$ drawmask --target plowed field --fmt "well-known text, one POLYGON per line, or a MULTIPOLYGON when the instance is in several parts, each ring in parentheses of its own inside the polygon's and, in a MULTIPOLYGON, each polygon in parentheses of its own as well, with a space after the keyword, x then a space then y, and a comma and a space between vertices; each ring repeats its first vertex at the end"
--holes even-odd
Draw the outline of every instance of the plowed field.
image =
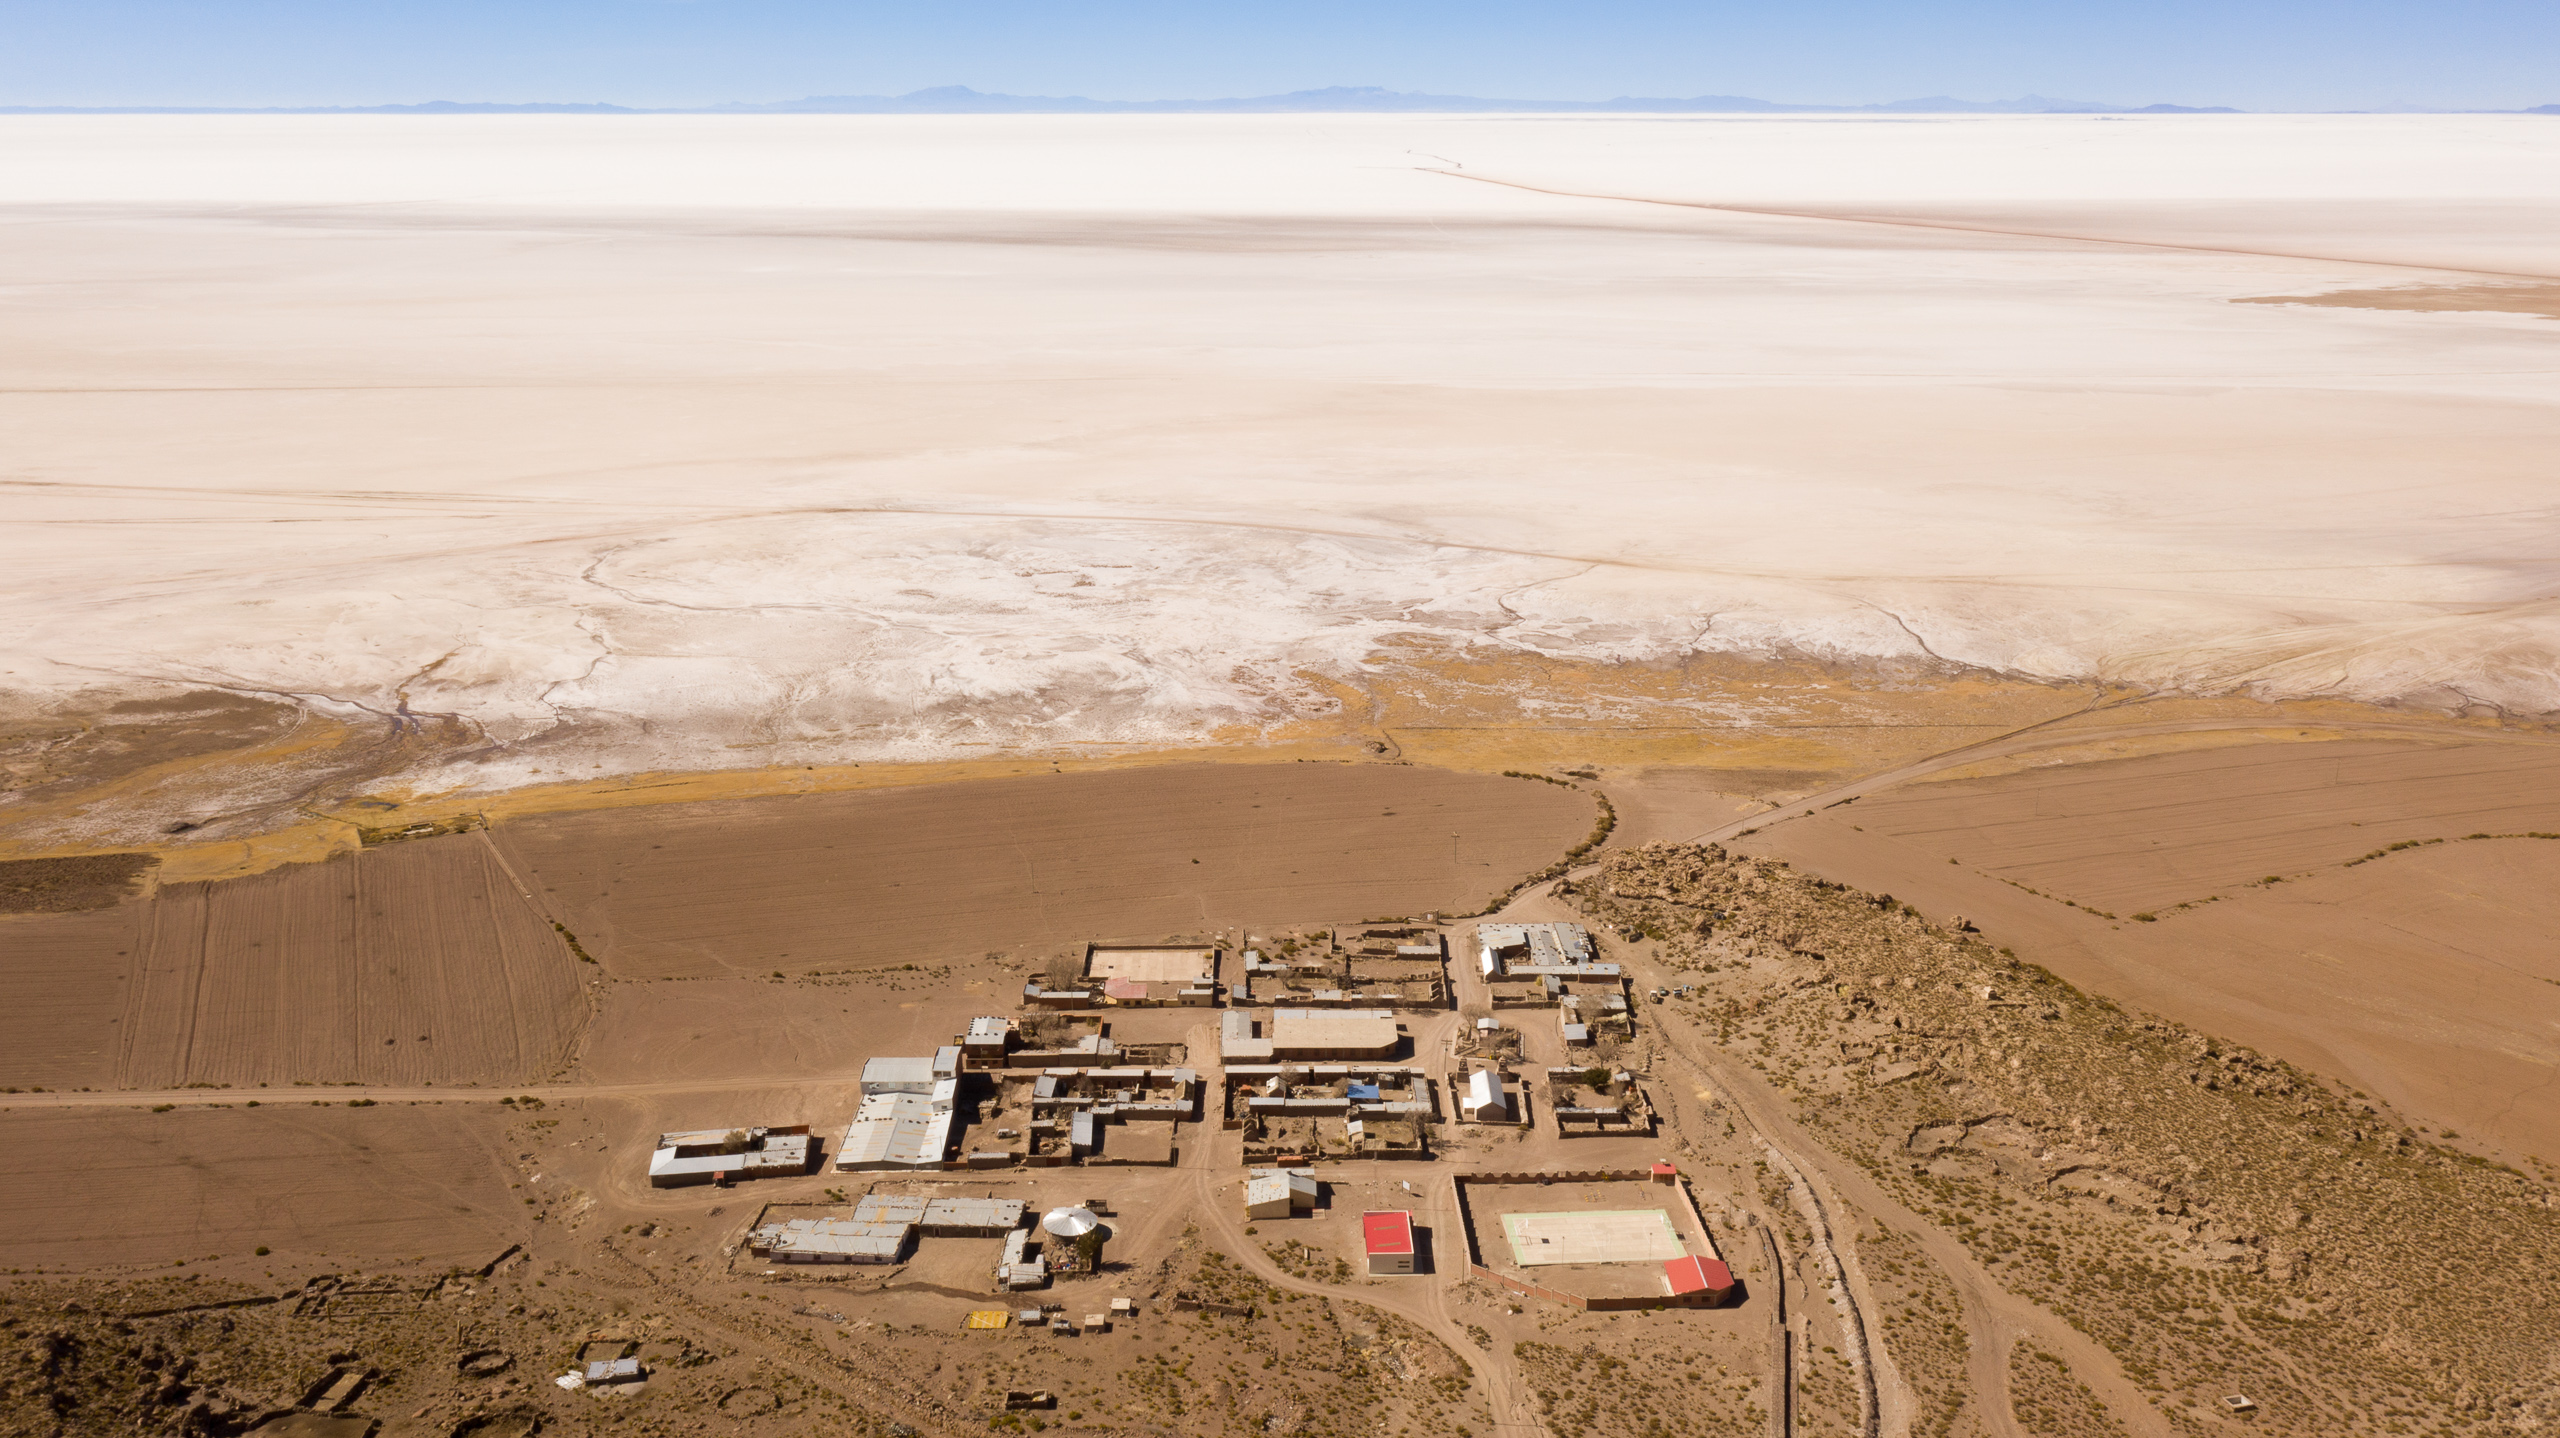
POLYGON ((1188 766, 551 816, 501 825, 492 836, 597 959, 618 977, 680 977, 832 968, 851 963, 972 957, 994 950, 1260 925, 1472 910, 1587 835, 1595 813, 1589 796, 1550 784, 1397 765, 1274 764, 1188 766))
POLYGON ((575 964, 553 931, 522 901, 478 839, 457 837, 400 844, 319 865, 300 866, 241 880, 170 887, 147 908, 122 1015, 117 1081, 129 1087, 306 1080, 401 1084, 538 1077, 558 1067, 584 1014, 575 964))
POLYGON ((0 919, 0 1084, 58 1089, 107 1085, 113 1077, 125 979, 138 938, 139 905, 101 911, 0 919))
POLYGON ((0 921, 0 1084, 59 1087, 338 1082, 408 1084, 533 1079, 556 1071, 586 1016, 577 965, 545 921, 532 912, 476 837, 408 843, 234 881, 169 886, 153 899, 107 911, 0 921))

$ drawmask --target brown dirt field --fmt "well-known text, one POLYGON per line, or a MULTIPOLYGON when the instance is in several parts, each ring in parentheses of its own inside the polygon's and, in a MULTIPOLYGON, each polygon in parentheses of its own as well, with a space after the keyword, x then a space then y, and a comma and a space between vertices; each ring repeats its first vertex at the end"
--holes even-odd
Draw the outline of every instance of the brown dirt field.
POLYGON ((93 912, 23 917, 0 921, 0 925, 0 1085, 57 1089, 106 1085, 113 1079, 124 984, 139 937, 140 905, 93 912))
POLYGON ((165 1087, 194 1083, 339 1082, 406 1084, 537 1078, 557 1071, 586 1015, 577 966, 475 838, 415 842, 232 882, 170 886, 150 901, 102 914, 8 923, 11 961, 0 973, 12 1002, 2 1030, 19 1039, 0 1052, 0 1082, 165 1087))
POLYGON ((74 912, 110 907, 129 897, 158 862, 153 856, 141 853, 112 853, 0 863, 0 913, 51 913, 74 912))
POLYGON ((45 1156, 0 1172, 0 1210, 10 1214, 9 1264, 49 1270, 160 1267, 272 1246, 278 1263, 311 1258, 481 1263, 526 1233, 525 1210, 507 1190, 503 1116, 480 1106, 321 1108, 290 1098, 250 1110, 0 1112, 0 1134, 14 1151, 45 1156))
MULTIPOLYGON (((1021 974, 1012 967, 978 959, 906 973, 898 970, 784 980, 743 976, 614 984, 606 994, 585 1043, 578 1078, 598 1084, 695 1079, 732 1080, 853 1075, 872 1056, 928 1054, 952 1040, 978 1014, 1011 1014, 1018 1008, 1021 974)), ((1183 1010, 1190 1023, 1200 1022, 1201 1010, 1183 1010)), ((1114 1024, 1113 1033, 1127 1040, 1126 1025, 1114 1024)))
POLYGON ((1966 867, 2120 914, 2198 899, 2268 876, 2328 866, 2392 842, 2486 832, 2560 830, 2560 746, 2340 740, 2313 744, 2260 744, 2032 770, 1994 778, 1920 784, 1862 799, 1843 813, 1860 826, 1957 859, 1966 867))
POLYGON ((1896 895, 1935 917, 1964 913, 1995 942, 2081 986, 2331 1075, 2490 1151, 2560 1159, 2560 1107, 2542 1101, 2560 1052, 2560 967, 2547 942, 2560 925, 2560 842, 2523 838, 2462 841, 2471 831, 2560 830, 2560 801, 2548 797, 2554 769, 2535 752, 2488 745, 2441 749, 2341 743, 2215 751, 1906 789, 1768 828, 1738 846, 1779 856, 1825 878, 1896 895), (2029 834, 2070 849, 2050 864, 2094 904, 2104 895, 2125 906, 2114 920, 2028 893, 1981 860, 1999 854, 2033 874, 2029 834), (2167 892, 2202 898, 2215 881, 2228 891, 2215 901, 2136 923, 2130 895, 2167 892), (2141 812, 2193 837, 2202 856, 2150 855, 2141 812), (2199 793, 2219 772, 2239 813, 2219 854, 2209 800, 2199 793), (2453 838, 2350 867, 2348 862, 2388 842, 2434 834, 2453 838), (2088 801, 2099 792, 2126 796, 2133 811, 2112 825, 2088 801), (2153 775, 2173 796, 2152 808, 2132 802, 2153 775), (2279 885, 2232 887, 2239 875, 2288 874, 2279 885), (1971 829, 1957 815, 1988 811, 2006 821, 1971 829), (2138 880, 2111 886, 2111 865, 2137 871, 2138 880))
POLYGON ((500 824, 492 833, 517 870, 616 977, 676 977, 946 959, 1020 947, 1422 912, 1471 911, 1584 836, 1593 820, 1591 798, 1553 785, 1395 764, 1197 765, 547 817, 500 824))

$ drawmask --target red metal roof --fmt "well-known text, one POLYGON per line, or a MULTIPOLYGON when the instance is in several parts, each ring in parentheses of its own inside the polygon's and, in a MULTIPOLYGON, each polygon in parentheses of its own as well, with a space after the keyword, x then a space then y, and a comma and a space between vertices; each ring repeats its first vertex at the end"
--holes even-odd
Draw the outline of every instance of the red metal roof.
POLYGON ((1389 1255, 1410 1254, 1415 1251, 1410 1212, 1400 1211, 1364 1213, 1363 1227, 1366 1252, 1371 1255, 1389 1255))
POLYGON ((1651 1172, 1655 1177, 1675 1175, 1678 1170, 1670 1163, 1656 1161, 1651 1166, 1651 1172))
POLYGON ((1732 1288, 1733 1280, 1728 1266, 1720 1260, 1691 1256, 1664 1262, 1664 1267, 1673 1295, 1726 1292, 1732 1288))

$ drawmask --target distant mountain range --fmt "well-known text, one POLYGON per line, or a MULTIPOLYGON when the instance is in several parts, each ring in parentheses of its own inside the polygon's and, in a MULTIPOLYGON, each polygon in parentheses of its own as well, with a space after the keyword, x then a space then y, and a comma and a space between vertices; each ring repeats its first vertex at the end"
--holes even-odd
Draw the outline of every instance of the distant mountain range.
MULTIPOLYGON (((1256 97, 1142 101, 986 94, 961 86, 943 86, 896 96, 819 96, 786 101, 654 108, 595 103, 502 103, 440 101, 412 104, 313 107, 73 106, 0 106, 8 114, 872 114, 1303 113, 1578 113, 2191 114, 2243 113, 2229 106, 2129 105, 2028 95, 2011 100, 1973 101, 1937 96, 1873 104, 1793 104, 1739 96, 1675 98, 1624 97, 1600 101, 1527 100, 1403 93, 1375 87, 1335 87, 1256 97)), ((2558 103, 2510 113, 2560 114, 2558 103)))

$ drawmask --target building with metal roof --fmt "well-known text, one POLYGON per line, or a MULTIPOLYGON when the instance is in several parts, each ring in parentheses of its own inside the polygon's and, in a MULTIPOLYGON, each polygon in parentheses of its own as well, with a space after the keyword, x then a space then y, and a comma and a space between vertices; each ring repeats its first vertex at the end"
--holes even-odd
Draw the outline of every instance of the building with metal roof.
POLYGON ((1287 1218, 1297 1213, 1311 1211, 1318 1205, 1319 1189, 1314 1169, 1303 1168, 1252 1168, 1247 1171, 1245 1201, 1248 1218, 1287 1218))
POLYGON ((662 1133, 648 1163, 648 1179, 652 1187, 671 1187, 735 1179, 807 1173, 815 1156, 806 1125, 775 1128, 759 1127, 662 1133))
POLYGON ((1416 1245, 1410 1211, 1389 1211, 1364 1213, 1361 1227, 1369 1276, 1409 1275, 1416 1272, 1416 1245))
POLYGON ((916 1226, 911 1222, 875 1222, 856 1219, 797 1219, 762 1227, 749 1234, 747 1244, 751 1252, 778 1263, 844 1264, 893 1264, 903 1257, 916 1226))
POLYGON ((1718 1306, 1730 1297, 1734 1287, 1734 1279, 1727 1264, 1716 1258, 1693 1255, 1665 1261, 1663 1265, 1669 1297, 1676 1306, 1718 1306))
POLYGON ((864 1097, 886 1094, 930 1094, 938 1079, 936 1059, 929 1057, 877 1057, 866 1061, 859 1089, 864 1097))
POLYGON ((637 1358, 625 1358, 590 1362, 584 1370, 583 1381, 590 1386, 619 1384, 639 1381, 643 1376, 640 1363, 637 1358))
POLYGON ((866 1097, 845 1135, 835 1166, 839 1171, 910 1169, 940 1169, 947 1163, 953 1142, 956 1114, 947 1107, 937 1109, 932 1097, 909 1092, 889 1092, 866 1097))
POLYGON ((1241 1009, 1229 1009, 1222 1014, 1220 1046, 1222 1059, 1229 1063, 1265 1063, 1273 1057, 1272 1041, 1248 1011, 1241 1009))

